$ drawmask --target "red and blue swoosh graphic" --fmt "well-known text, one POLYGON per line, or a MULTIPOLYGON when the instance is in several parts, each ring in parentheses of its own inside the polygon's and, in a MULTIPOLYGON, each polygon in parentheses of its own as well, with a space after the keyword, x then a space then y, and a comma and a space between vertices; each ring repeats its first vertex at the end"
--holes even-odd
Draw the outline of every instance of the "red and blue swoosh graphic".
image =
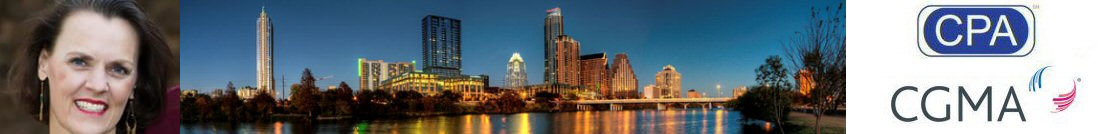
MULTIPOLYGON (((1082 80, 1078 77, 1073 83, 1073 88, 1068 93, 1064 93, 1060 94, 1052 99, 1052 103, 1056 106, 1052 113, 1056 113, 1061 112, 1069 108, 1074 101, 1075 100, 1078 83, 1082 80)), ((1036 92, 1037 90, 1042 88, 1042 78, 1044 71, 1053 66, 1046 66, 1036 71, 1034 75, 1033 75, 1029 84, 1029 91, 1036 92)))
POLYGON ((1081 80, 1079 78, 1078 81, 1074 81, 1074 85, 1072 90, 1068 93, 1060 94, 1059 96, 1052 99, 1053 103, 1058 107, 1051 113, 1055 113, 1063 111, 1069 107, 1073 102, 1076 96, 1077 82, 1081 80))

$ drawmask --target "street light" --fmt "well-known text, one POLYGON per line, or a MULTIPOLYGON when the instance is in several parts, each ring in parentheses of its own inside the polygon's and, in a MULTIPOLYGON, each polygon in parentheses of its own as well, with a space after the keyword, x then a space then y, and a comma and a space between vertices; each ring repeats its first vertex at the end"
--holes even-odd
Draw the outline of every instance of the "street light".
POLYGON ((723 93, 721 91, 721 85, 719 84, 718 83, 716 87, 717 91, 721 94, 717 97, 722 97, 723 93))

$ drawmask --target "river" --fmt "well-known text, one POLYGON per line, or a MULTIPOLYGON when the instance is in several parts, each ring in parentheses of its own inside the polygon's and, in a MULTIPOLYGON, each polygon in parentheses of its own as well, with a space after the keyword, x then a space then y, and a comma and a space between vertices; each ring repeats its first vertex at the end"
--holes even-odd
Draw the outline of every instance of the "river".
POLYGON ((403 119, 324 122, 298 122, 288 121, 236 123, 182 123, 181 128, 181 134, 200 133, 347 133, 405 133, 419 134, 426 133, 491 134, 506 133, 516 134, 537 133, 676 133, 741 133, 746 126, 740 123, 741 117, 740 113, 734 110, 690 108, 686 109, 660 110, 650 109, 615 111, 588 111, 544 113, 488 114, 476 114, 445 116, 422 117, 403 119))

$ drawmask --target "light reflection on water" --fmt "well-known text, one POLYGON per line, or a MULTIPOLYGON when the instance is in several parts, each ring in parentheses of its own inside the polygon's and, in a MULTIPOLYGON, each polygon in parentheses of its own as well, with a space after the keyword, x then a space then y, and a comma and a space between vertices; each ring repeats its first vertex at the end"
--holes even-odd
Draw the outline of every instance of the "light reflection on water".
POLYGON ((715 109, 696 109, 662 110, 588 111, 549 113, 486 114, 425 117, 409 119, 387 120, 375 120, 332 122, 292 122, 224 123, 182 123, 181 128, 181 133, 314 133, 403 133, 419 134, 442 133, 478 134, 503 133, 515 133, 519 134, 540 133, 742 133, 740 112, 715 109))

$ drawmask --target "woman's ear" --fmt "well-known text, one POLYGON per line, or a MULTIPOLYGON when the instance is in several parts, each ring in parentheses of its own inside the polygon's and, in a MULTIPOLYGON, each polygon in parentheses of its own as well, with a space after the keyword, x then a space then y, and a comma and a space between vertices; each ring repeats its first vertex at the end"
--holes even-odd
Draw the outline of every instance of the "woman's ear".
POLYGON ((43 50, 39 53, 38 60, 38 67, 37 72, 39 80, 42 81, 46 80, 48 74, 46 70, 47 70, 49 65, 47 61, 48 57, 49 56, 48 51, 43 50))

